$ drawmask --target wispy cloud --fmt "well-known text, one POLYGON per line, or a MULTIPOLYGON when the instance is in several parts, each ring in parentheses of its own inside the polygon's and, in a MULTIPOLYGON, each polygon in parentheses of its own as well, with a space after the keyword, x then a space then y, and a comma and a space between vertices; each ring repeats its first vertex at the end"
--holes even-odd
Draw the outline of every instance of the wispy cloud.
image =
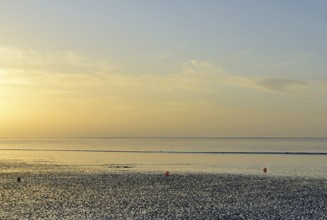
POLYGON ((0 50, 0 87, 9 87, 13 88, 26 87, 34 87, 35 89, 71 91, 88 91, 92 92, 96 91, 106 93, 116 97, 138 95, 142 97, 154 96, 153 100, 158 99, 163 99, 162 102, 168 102, 172 95, 179 95, 185 97, 196 97, 195 94, 218 93, 224 88, 228 87, 233 88, 257 90, 269 92, 277 92, 289 94, 300 94, 312 85, 308 82, 300 79, 267 77, 265 78, 245 76, 227 71, 221 66, 208 61, 198 60, 190 60, 181 65, 180 69, 165 74, 149 73, 140 74, 121 72, 106 60, 94 59, 88 56, 71 51, 43 52, 32 50, 21 50, 1 47, 0 50))
POLYGON ((59 73, 68 73, 73 74, 88 73, 94 73, 98 71, 111 70, 111 66, 108 62, 96 60, 89 57, 85 55, 71 51, 54 51, 56 52, 43 51, 43 52, 30 49, 28 50, 23 50, 12 48, 0 47, 0 64, 2 69, 10 69, 14 70, 17 69, 24 70, 27 72, 36 72, 59 73))
POLYGON ((275 57, 276 60, 279 65, 292 65, 307 62, 314 56, 311 52, 306 52, 308 53, 289 54, 285 54, 281 55, 275 57))
POLYGON ((89 88, 90 85, 98 86, 101 82, 105 73, 112 71, 112 66, 106 61, 93 59, 85 55, 70 51, 45 52, 41 52, 33 50, 22 50, 10 48, 0 47, 0 81, 1 87, 13 87, 11 88, 28 87, 54 89, 60 89, 89 88))
POLYGON ((308 87, 309 85, 309 83, 305 81, 292 79, 282 78, 271 78, 263 80, 262 80, 257 83, 267 89, 273 90, 274 91, 290 93, 298 93, 302 91, 308 87))

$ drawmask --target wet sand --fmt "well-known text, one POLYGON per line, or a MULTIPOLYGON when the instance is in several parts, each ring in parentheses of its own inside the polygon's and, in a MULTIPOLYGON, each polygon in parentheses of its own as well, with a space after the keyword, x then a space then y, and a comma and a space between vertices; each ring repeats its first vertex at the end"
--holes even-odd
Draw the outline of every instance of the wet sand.
POLYGON ((82 167, 66 166, 59 166, 48 164, 37 164, 0 162, 0 219, 327 219, 327 179, 295 177, 280 177, 265 175, 242 175, 186 173, 181 174, 173 173, 167 178, 163 174, 131 172, 123 166, 119 166, 107 172, 98 172, 84 171, 82 167), (21 176, 21 182, 16 181, 21 176))

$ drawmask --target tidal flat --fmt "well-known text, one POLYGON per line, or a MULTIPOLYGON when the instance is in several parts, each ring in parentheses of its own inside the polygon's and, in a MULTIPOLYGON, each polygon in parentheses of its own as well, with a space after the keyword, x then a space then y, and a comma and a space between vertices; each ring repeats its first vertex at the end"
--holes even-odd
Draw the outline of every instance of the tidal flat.
POLYGON ((203 173, 170 173, 170 176, 165 176, 161 173, 134 172, 121 169, 124 165, 114 166, 118 170, 96 171, 86 170, 82 167, 57 165, 53 164, 9 162, 1 161, 0 166, 0 219, 327 219, 327 180, 323 178, 293 177, 283 177, 264 175, 207 174, 203 173), (21 181, 16 181, 19 176, 21 181))

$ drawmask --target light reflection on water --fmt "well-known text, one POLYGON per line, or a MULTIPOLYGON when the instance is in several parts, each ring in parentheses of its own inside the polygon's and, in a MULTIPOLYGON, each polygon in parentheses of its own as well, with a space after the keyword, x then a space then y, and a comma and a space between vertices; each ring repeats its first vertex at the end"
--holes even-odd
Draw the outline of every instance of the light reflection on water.
POLYGON ((327 155, 274 155, 266 154, 262 155, 240 154, 198 154, 194 153, 190 154, 178 153, 159 153, 167 151, 188 152, 302 152, 312 152, 327 153, 327 139, 219 139, 197 138, 64 138, 60 139, 52 138, 50 139, 0 139, 0 160, 16 160, 34 162, 49 162, 62 164, 81 165, 86 167, 108 171, 120 170, 131 171, 162 172, 165 170, 170 170, 170 172, 198 172, 221 173, 256 174, 263 175, 262 168, 267 166, 269 175, 279 175, 327 177, 327 155), (121 152, 94 152, 74 151, 70 152, 64 150, 96 150, 139 151, 135 153, 121 152), (140 152, 143 151, 154 151, 158 153, 149 153, 140 152), (40 151, 28 151, 28 149, 39 149, 40 151), (43 150, 62 150, 64 151, 42 151, 43 150))

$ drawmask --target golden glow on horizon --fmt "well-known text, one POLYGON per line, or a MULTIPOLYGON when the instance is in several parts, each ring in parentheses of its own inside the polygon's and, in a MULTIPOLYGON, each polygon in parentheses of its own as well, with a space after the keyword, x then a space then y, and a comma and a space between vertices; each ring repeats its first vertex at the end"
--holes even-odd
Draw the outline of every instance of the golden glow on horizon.
MULTIPOLYGON (((180 65, 180 69, 166 74, 137 74, 133 72, 120 72, 118 68, 104 60, 100 61, 71 51, 67 52, 40 53, 34 50, 21 50, 9 48, 0 48, 0 63, 3 67, 0 71, 0 121, 0 136, 244 136, 273 135, 282 136, 287 131, 287 135, 302 133, 307 133, 314 125, 311 120, 306 120, 305 116, 320 110, 302 106, 308 96, 315 97, 315 93, 310 91, 314 85, 297 80, 277 78, 244 77, 227 71, 218 65, 205 61, 191 60, 180 65), (307 124, 308 129, 299 130, 302 124, 307 124)), ((314 121, 315 125, 322 126, 323 122, 314 121)))
POLYGON ((326 136, 327 124, 327 83, 325 62, 327 30, 325 23, 327 15, 323 9, 327 6, 325 1, 301 2, 294 7, 294 3, 285 1, 257 2, 253 4, 243 1, 192 1, 186 5, 179 1, 158 1, 154 3, 134 1, 90 1, 80 0, 78 5, 74 2, 58 0, 51 1, 3 1, 0 8, 0 22, 2 30, 0 41, 0 136, 148 136, 326 136))

